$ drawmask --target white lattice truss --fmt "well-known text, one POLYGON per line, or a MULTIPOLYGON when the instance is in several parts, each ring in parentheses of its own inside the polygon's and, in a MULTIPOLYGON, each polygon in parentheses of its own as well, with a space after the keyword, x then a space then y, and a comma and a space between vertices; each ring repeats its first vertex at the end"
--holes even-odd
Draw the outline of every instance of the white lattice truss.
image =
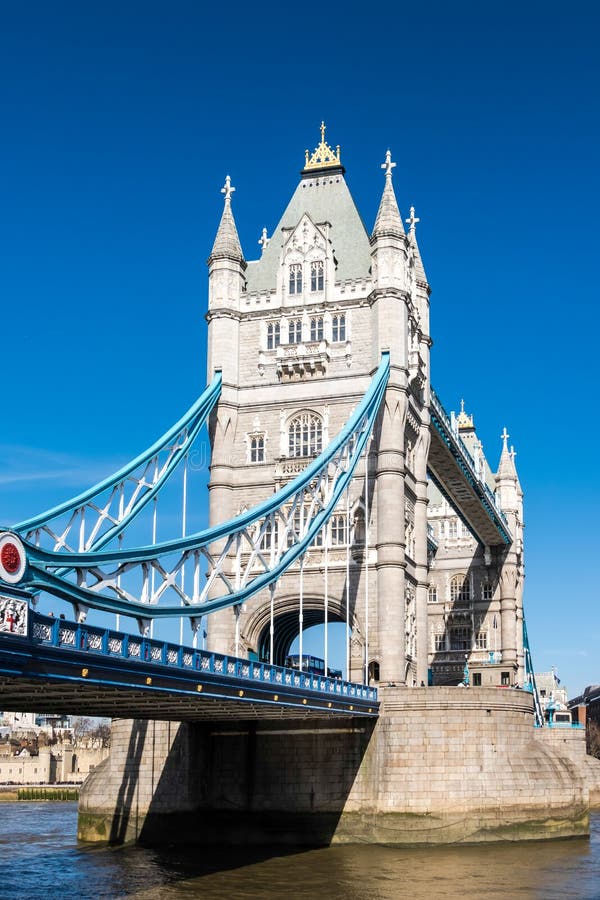
MULTIPOLYGON (((372 429, 387 383, 389 364, 386 354, 367 393, 338 437, 291 482, 259 506, 220 526, 187 537, 142 548, 99 552, 95 550, 49 550, 26 541, 28 561, 28 586, 38 590, 46 590, 73 603, 80 619, 90 607, 137 617, 141 620, 182 614, 192 619, 221 608, 240 604, 252 595, 274 583, 314 543, 329 541, 328 522, 343 493, 349 486, 352 476, 372 429)), ((156 482, 146 474, 136 478, 128 502, 131 506, 144 489, 151 491, 156 482)), ((98 521, 106 521, 105 507, 99 507, 97 523, 86 534, 86 548, 99 532, 98 521)), ((144 472, 156 471, 157 463, 149 459, 144 472)), ((120 496, 121 486, 115 483, 110 494, 120 496)), ((84 509, 79 519, 85 522, 84 509)), ((80 514, 74 510, 72 519, 80 514)))
POLYGON ((160 490, 187 454, 219 396, 221 379, 219 374, 204 393, 180 421, 150 448, 114 475, 75 498, 38 516, 17 525, 14 529, 29 542, 56 552, 64 551, 81 553, 102 548, 121 533, 125 528, 152 499, 157 497, 160 490))

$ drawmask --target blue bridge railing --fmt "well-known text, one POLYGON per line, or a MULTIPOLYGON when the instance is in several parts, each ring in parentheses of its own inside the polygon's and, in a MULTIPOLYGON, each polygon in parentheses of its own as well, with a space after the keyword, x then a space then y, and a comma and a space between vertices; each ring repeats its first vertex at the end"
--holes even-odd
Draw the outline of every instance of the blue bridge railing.
POLYGON ((167 667, 189 674, 198 673, 262 684, 313 692, 332 697, 377 702, 377 689, 369 686, 252 660, 235 657, 130 634, 115 630, 82 624, 29 611, 29 635, 32 643, 111 659, 167 667))

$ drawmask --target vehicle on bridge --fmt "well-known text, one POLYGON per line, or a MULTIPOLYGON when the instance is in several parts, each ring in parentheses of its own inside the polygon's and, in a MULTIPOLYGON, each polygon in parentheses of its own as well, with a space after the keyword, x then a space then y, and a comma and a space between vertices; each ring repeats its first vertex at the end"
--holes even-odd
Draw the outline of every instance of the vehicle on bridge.
POLYGON ((306 654, 302 654, 302 657, 298 654, 294 655, 292 654, 285 657, 285 668, 291 668, 318 675, 326 675, 332 678, 342 678, 342 671, 329 667, 325 668, 325 661, 321 658, 306 654), (302 659, 302 665, 299 664, 302 659))

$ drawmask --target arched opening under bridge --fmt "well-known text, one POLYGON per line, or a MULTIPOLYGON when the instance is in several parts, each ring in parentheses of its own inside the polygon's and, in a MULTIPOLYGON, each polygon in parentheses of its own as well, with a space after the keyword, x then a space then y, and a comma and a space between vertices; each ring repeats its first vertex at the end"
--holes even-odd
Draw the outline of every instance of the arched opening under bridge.
MULTIPOLYGON (((329 603, 326 615, 322 597, 305 597, 303 605, 302 652, 325 659, 326 655, 328 668, 346 670, 346 645, 351 636, 347 626, 345 605, 332 598, 329 603), (327 651, 325 645, 325 621, 327 621, 327 651)), ((297 597, 276 598, 273 613, 273 664, 284 666, 286 655, 299 652, 300 618, 297 597)), ((266 662, 271 660, 271 613, 270 604, 262 604, 249 618, 244 627, 244 639, 260 659, 266 662)))
MULTIPOLYGON (((298 610, 283 613, 274 617, 273 653, 273 664, 284 666, 286 657, 291 653, 299 652, 298 643, 300 629, 298 610)), ((325 618, 323 609, 304 609, 303 614, 303 653, 325 658, 325 618)), ((345 640, 347 629, 345 620, 338 612, 330 611, 328 618, 328 666, 338 669, 345 669, 345 640)), ((270 621, 262 628, 257 647, 259 660, 270 661, 270 621)))

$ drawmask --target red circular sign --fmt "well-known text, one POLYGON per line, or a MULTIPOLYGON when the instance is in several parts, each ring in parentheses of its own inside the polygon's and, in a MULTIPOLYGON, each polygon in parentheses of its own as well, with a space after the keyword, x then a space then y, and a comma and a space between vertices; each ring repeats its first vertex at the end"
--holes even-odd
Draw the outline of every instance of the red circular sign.
POLYGON ((9 574, 13 574, 17 572, 21 564, 21 559, 19 550, 14 543, 7 542, 2 547, 0 553, 0 559, 3 567, 9 574))

